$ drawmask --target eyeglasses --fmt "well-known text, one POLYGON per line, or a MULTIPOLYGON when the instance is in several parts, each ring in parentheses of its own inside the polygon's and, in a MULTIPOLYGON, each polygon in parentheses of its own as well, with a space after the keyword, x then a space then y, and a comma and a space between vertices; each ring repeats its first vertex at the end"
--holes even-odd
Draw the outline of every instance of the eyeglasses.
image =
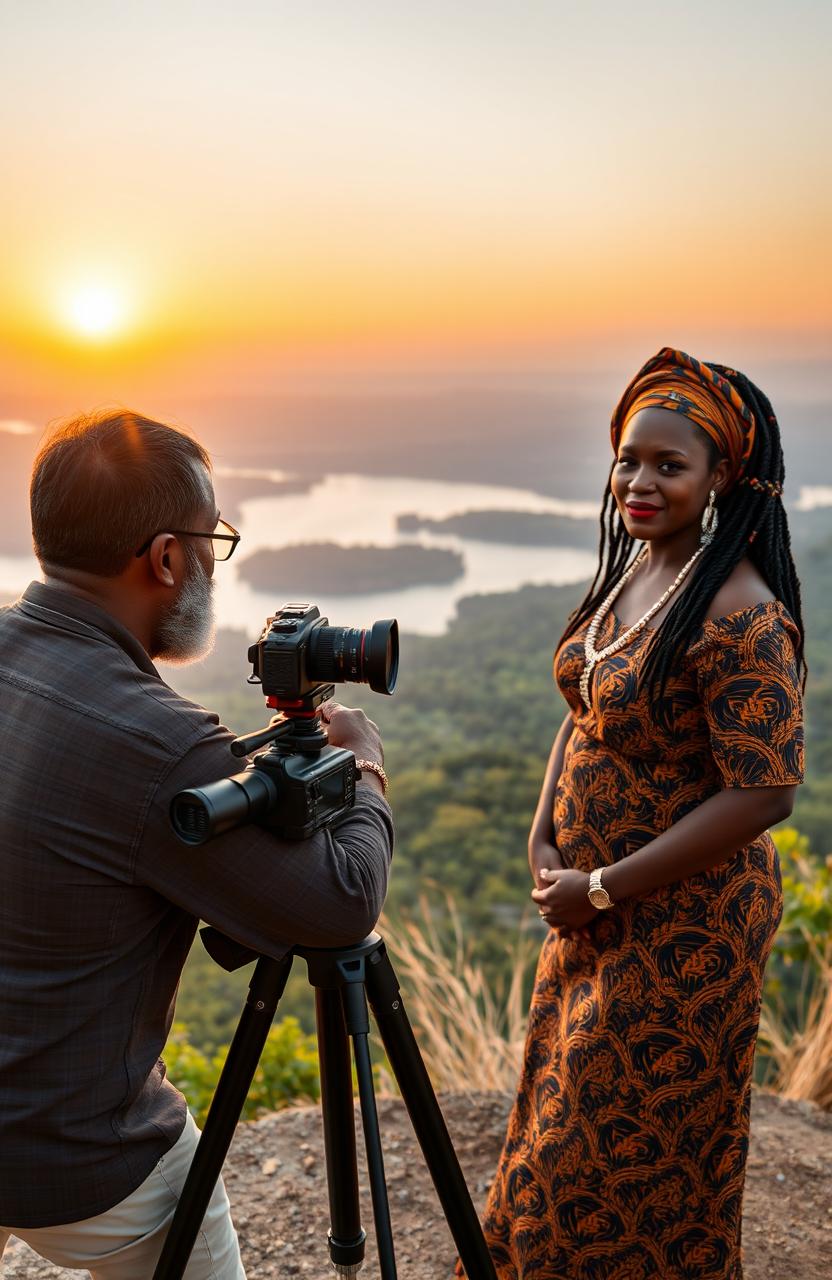
MULTIPOLYGON (((180 536, 202 537, 211 539, 214 561, 224 561, 230 558, 239 542, 241 534, 227 522, 220 518, 213 532, 190 531, 176 530, 162 530, 158 532, 166 532, 180 536)), ((137 558, 146 553, 158 533, 150 537, 135 554, 137 558)))

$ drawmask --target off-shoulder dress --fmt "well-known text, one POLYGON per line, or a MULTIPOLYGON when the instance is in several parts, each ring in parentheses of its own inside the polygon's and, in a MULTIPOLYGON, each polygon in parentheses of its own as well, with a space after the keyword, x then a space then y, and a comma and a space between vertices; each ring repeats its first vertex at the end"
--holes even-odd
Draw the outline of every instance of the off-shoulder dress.
MULTIPOLYGON (((783 908, 777 853, 767 832, 714 869, 622 903, 594 918, 590 941, 549 933, 542 947, 531 1006, 521 1082, 486 1209, 485 1228, 500 1280, 739 1280, 742 1195, 749 1129, 750 1086, 765 964, 783 908)), ((795 655, 797 628, 782 603, 771 600, 704 623, 667 685, 662 708, 653 706, 635 681, 650 635, 645 632, 594 669, 588 710, 580 699, 584 627, 562 645, 555 657, 555 677, 575 719, 555 797, 554 823, 563 864, 588 871, 627 857, 720 789, 798 784, 804 775, 801 694, 795 655)), ((625 629, 611 612, 596 643, 601 648, 625 629)))

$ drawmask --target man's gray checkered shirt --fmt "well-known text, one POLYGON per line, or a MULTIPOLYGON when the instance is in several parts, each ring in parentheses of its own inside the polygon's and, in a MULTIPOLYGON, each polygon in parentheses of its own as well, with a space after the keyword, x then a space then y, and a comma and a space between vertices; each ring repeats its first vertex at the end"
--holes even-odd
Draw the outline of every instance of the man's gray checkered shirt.
POLYGON ((181 697, 164 683, 139 642, 106 612, 58 587, 34 582, 15 605, 0 610, 0 1225, 11 1228, 54 1225, 86 1218, 112 1207, 138 1186, 182 1131, 186 1103, 166 1078, 159 1058, 172 1018, 177 983, 199 918, 259 952, 279 957, 294 944, 328 946, 357 940, 372 928, 383 904, 394 835, 389 807, 369 786, 359 786, 355 807, 337 829, 295 844, 254 826, 227 833, 199 849, 186 847, 174 837, 167 817, 171 798, 183 789, 233 774, 241 767, 228 748, 232 736, 211 713, 181 697))

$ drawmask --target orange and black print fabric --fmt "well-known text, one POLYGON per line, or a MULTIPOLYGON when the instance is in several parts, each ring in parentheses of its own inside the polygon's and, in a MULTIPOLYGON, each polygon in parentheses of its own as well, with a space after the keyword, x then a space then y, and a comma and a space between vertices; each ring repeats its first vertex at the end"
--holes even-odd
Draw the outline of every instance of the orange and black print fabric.
MULTIPOLYGON (((587 940, 550 933, 542 947, 531 1005, 522 1077, 483 1223, 500 1280, 741 1280, 741 1209, 748 1139, 750 1086, 764 968, 782 911, 777 853, 767 833, 714 869, 599 913, 587 940)), ((582 628, 557 652, 554 672, 575 720, 555 798, 555 834, 564 864, 590 871, 633 853, 721 788, 790 785, 803 780, 802 702, 794 652, 797 630, 784 606, 775 600, 705 623, 666 687, 663 706, 652 708, 636 680, 649 632, 597 666, 587 708, 577 689, 584 662, 582 628)), ((612 613, 604 621, 603 645, 623 629, 612 613)))

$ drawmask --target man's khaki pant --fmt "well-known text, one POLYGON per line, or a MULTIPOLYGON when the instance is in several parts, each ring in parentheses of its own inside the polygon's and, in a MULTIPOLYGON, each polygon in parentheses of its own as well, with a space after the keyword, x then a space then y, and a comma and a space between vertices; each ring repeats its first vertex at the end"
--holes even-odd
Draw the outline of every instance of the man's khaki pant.
MULTIPOLYGON (((89 1271, 93 1280, 151 1280, 197 1144, 199 1131, 189 1114, 182 1135, 145 1180, 130 1196, 104 1213, 75 1223, 43 1228, 0 1227, 0 1258, 11 1234, 26 1242, 36 1253, 63 1268, 89 1271)), ((231 1220, 228 1199, 221 1178, 214 1190, 184 1276, 186 1280, 245 1280, 236 1233, 231 1220)))

